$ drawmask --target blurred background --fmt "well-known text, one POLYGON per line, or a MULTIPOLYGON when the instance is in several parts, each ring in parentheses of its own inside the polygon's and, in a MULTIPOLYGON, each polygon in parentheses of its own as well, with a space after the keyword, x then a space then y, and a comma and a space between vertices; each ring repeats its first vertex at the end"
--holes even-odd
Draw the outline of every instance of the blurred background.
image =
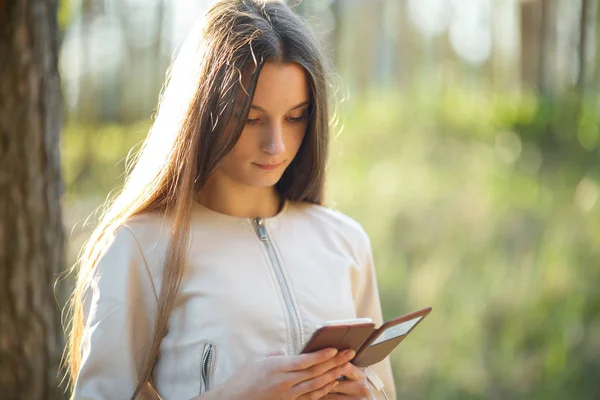
MULTIPOLYGON (((385 319, 432 305, 433 313, 397 348, 392 359, 400 399, 600 399, 600 105, 598 52, 600 48, 600 12, 597 0, 307 0, 291 2, 320 38, 334 67, 333 83, 339 107, 341 126, 332 144, 328 194, 329 204, 360 221, 372 238, 385 319)), ((62 32, 60 67, 67 118, 61 141, 66 192, 64 209, 68 240, 68 261, 71 266, 95 221, 90 215, 123 182, 126 156, 146 135, 171 56, 193 23, 213 2, 200 0, 61 0, 59 15, 62 32)))

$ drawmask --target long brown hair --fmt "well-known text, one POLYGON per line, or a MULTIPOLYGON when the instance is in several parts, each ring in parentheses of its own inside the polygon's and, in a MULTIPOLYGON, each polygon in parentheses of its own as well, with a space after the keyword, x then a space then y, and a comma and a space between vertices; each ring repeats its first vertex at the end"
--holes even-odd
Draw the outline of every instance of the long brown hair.
POLYGON ((322 204, 329 131, 328 77, 326 63, 316 40, 298 16, 284 2, 257 0, 221 0, 215 4, 192 30, 170 68, 154 122, 119 195, 107 204, 98 225, 83 248, 78 263, 77 283, 69 304, 70 318, 69 337, 65 360, 71 387, 77 378, 81 362, 80 346, 84 323, 82 302, 89 275, 110 242, 115 230, 132 216, 149 211, 159 212, 173 221, 158 304, 156 322, 149 354, 132 399, 138 395, 151 376, 183 273, 193 204, 198 193, 221 160, 233 147, 239 138, 249 111, 259 73, 265 62, 295 63, 304 68, 310 86, 311 110, 307 131, 298 153, 275 187, 285 199, 322 204), (242 98, 240 118, 234 119, 233 107, 242 98))

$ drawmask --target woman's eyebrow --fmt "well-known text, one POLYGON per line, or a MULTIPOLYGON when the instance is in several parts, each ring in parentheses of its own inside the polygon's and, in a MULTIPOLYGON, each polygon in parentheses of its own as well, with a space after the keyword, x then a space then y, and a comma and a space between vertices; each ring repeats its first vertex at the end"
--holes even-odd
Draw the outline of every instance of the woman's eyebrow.
MULTIPOLYGON (((302 107, 310 104, 310 101, 305 101, 293 107, 289 110, 287 111, 292 111, 298 109, 302 107)), ((253 104, 251 105, 251 109, 257 110, 262 112, 266 112, 263 107, 253 104)))

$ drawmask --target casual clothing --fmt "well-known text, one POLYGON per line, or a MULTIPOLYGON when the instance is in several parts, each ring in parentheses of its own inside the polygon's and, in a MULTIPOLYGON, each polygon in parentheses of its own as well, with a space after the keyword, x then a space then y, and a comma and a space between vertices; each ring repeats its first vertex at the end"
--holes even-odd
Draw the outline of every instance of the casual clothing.
MULTIPOLYGON (((345 215, 324 207, 305 203, 286 202, 280 212, 272 218, 256 219, 227 216, 196 204, 192 217, 187 263, 176 300, 152 375, 152 385, 161 398, 167 400, 190 399, 225 382, 247 361, 283 349, 289 354, 297 354, 320 322, 369 316, 378 326, 383 322, 369 238, 360 225, 345 215)), ((74 399, 130 399, 150 348, 170 229, 170 221, 155 212, 134 216, 116 231, 113 240, 95 267, 84 296, 85 328, 81 344, 82 362, 74 393, 74 399)), ((396 398, 389 357, 369 369, 378 376, 389 399, 396 398)), ((370 380, 375 398, 383 395, 370 380)))

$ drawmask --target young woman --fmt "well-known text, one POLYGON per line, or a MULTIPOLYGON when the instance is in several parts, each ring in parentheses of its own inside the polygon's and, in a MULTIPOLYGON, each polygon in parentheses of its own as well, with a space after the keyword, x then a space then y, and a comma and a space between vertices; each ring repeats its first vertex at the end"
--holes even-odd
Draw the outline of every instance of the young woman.
POLYGON ((363 371, 349 363, 354 354, 328 349, 309 354, 298 354, 318 323, 327 320, 369 316, 379 325, 382 318, 369 240, 361 226, 350 218, 322 206, 329 123, 327 83, 323 58, 315 40, 301 21, 282 1, 224 0, 213 6, 182 47, 172 67, 154 124, 120 195, 111 202, 81 255, 77 286, 72 301, 73 312, 67 357, 75 399, 126 399, 135 398, 190 399, 337 399, 396 398, 389 359, 363 371))

